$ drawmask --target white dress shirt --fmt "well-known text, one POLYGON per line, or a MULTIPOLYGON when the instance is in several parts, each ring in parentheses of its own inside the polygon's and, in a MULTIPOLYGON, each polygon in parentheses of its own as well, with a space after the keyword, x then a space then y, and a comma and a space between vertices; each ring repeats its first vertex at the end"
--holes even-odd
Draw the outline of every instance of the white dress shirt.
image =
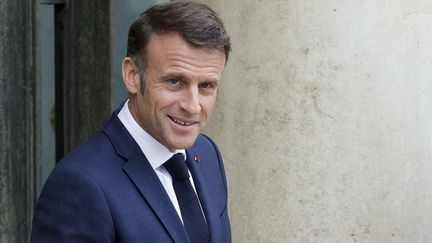
MULTIPOLYGON (((136 122, 131 113, 129 109, 128 104, 129 100, 127 100, 122 108, 118 114, 118 117, 133 138, 137 143, 157 175, 166 191, 180 218, 182 220, 181 213, 177 199, 175 193, 172 182, 172 177, 163 165, 166 161, 170 159, 174 154, 178 153, 182 153, 186 160, 186 154, 185 149, 177 149, 176 151, 172 152, 163 145, 149 134, 136 122)), ((191 175, 189 171, 190 176, 190 180, 192 185, 195 191, 195 186, 191 175)))

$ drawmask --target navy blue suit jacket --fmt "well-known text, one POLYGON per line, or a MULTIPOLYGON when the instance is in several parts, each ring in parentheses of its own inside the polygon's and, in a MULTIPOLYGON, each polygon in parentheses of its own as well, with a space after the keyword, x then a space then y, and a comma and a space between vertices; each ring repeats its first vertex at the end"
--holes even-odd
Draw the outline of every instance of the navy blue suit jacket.
MULTIPOLYGON (((80 242, 97 243, 101 242, 148 243, 188 243, 189 239, 180 219, 165 190, 156 174, 137 144, 120 121, 116 113, 97 136, 68 155, 58 163, 45 184, 39 198, 33 220, 32 242, 36 243, 61 243, 80 242)), ((231 235, 227 207, 227 187, 222 158, 215 144, 206 136, 200 135, 193 146, 186 150, 188 163, 208 224, 212 243, 231 243, 231 235), (194 156, 199 156, 201 161, 195 161, 194 156)))

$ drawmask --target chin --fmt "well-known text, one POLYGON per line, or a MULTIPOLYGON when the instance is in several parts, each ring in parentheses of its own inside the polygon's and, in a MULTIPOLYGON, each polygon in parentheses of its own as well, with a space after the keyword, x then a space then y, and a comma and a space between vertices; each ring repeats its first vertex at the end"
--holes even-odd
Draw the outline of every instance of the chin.
POLYGON ((194 144, 192 143, 177 143, 176 145, 175 143, 173 147, 176 149, 185 149, 189 148, 194 144))
POLYGON ((181 139, 173 142, 171 147, 174 147, 176 149, 186 149, 192 147, 193 144, 195 143, 197 136, 195 136, 185 139, 181 139))

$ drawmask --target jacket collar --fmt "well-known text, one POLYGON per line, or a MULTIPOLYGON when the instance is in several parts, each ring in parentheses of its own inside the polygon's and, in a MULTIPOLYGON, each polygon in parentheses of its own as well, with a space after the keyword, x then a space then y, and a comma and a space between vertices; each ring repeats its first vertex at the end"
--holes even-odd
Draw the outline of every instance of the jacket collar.
MULTIPOLYGON (((118 155, 125 159, 126 162, 123 168, 124 171, 136 186, 146 201, 154 211, 161 222, 169 233, 174 242, 184 243, 189 242, 188 236, 178 215, 159 179, 148 161, 135 141, 121 122, 117 116, 119 109, 117 109, 108 123, 102 130, 107 135, 114 147, 118 155)), ((205 156, 198 162, 194 160, 198 153, 203 151, 195 145, 186 150, 187 158, 186 162, 193 177, 196 190, 200 200, 209 227, 211 242, 218 237, 213 234, 219 223, 219 215, 222 209, 217 203, 220 199, 217 193, 213 193, 217 190, 215 183, 208 180, 214 172, 210 166, 210 162, 206 160, 205 156)))
POLYGON ((118 118, 117 114, 119 110, 115 110, 110 120, 103 129, 103 133, 106 134, 114 147, 116 153, 126 161, 123 170, 138 189, 145 200, 153 210, 162 224, 170 235, 174 242, 185 243, 190 242, 182 223, 178 216, 176 211, 156 174, 148 161, 137 144, 118 118))

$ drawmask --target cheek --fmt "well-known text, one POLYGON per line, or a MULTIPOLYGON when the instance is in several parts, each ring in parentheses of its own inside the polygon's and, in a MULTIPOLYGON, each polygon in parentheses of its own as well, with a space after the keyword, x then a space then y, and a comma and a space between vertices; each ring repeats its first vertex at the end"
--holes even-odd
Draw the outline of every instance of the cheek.
POLYGON ((178 94, 171 92, 159 92, 157 97, 155 100, 156 106, 158 106, 158 108, 163 108, 173 106, 177 101, 181 99, 181 95, 180 97, 178 94))
POLYGON ((206 116, 209 117, 213 111, 213 110, 215 103, 216 99, 214 97, 210 97, 206 99, 205 99, 202 104, 202 109, 206 116))

